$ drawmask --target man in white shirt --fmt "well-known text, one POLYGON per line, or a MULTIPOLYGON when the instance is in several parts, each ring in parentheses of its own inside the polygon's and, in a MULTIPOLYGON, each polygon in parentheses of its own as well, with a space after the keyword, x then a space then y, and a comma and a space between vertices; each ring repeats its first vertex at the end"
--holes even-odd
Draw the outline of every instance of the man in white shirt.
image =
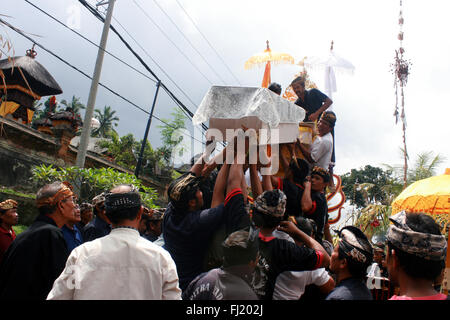
POLYGON ((112 232, 108 235, 85 243, 73 250, 68 259, 65 268, 60 276, 55 281, 47 299, 52 300, 123 300, 127 299, 138 300, 181 300, 181 292, 175 263, 167 251, 140 236, 138 228, 143 210, 139 192, 133 185, 121 185, 114 188, 105 197, 106 214, 112 225, 112 232))
POLYGON ((330 166, 333 149, 333 137, 331 133, 335 125, 336 119, 336 115, 331 111, 324 111, 317 125, 318 135, 313 142, 310 149, 309 149, 298 141, 297 145, 299 146, 302 153, 308 162, 313 166, 318 166, 326 170, 330 170, 330 166))

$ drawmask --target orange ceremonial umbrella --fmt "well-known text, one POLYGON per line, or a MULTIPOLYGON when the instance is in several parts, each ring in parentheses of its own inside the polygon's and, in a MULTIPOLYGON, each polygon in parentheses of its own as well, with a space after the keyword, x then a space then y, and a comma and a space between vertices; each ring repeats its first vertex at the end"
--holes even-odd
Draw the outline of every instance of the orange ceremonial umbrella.
POLYGON ((420 180, 413 183, 400 193, 400 195, 392 202, 392 215, 403 210, 409 212, 422 212, 432 215, 443 216, 448 222, 448 216, 450 213, 450 168, 447 168, 444 174, 420 180))
POLYGON ((256 54, 251 57, 246 61, 244 65, 244 69, 247 70, 251 69, 256 66, 260 67, 265 64, 265 70, 263 78, 262 85, 260 86, 267 88, 271 82, 271 63, 278 64, 283 63, 290 64, 294 64, 294 58, 290 55, 286 53, 274 52, 270 49, 269 45, 269 41, 266 41, 267 47, 264 52, 256 54))

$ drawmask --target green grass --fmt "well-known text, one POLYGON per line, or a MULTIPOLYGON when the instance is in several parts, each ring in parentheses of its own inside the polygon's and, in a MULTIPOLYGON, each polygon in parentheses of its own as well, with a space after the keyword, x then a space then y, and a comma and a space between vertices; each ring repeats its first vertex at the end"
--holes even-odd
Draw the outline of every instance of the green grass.
POLYGON ((12 227, 14 231, 16 234, 17 235, 18 235, 24 231, 29 227, 27 226, 18 224, 18 225, 12 227))

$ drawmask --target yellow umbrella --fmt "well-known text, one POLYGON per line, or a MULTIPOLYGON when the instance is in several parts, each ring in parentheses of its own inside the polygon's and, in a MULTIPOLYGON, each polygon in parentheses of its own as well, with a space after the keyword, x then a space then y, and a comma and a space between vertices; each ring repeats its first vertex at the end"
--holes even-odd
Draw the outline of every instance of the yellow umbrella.
POLYGON ((244 69, 247 70, 251 69, 255 67, 260 67, 265 64, 265 71, 262 84, 262 87, 268 87, 271 81, 270 73, 271 71, 271 63, 278 64, 285 63, 290 64, 294 64, 294 58, 290 55, 286 53, 274 52, 270 49, 269 45, 269 41, 266 41, 267 47, 264 52, 256 54, 251 57, 246 61, 244 65, 244 69))
MULTIPOLYGON (((422 212, 430 215, 441 225, 443 234, 445 234, 448 226, 450 215, 450 168, 446 168, 445 174, 417 181, 406 188, 392 203, 392 215, 403 210, 410 212, 422 212)), ((449 291, 450 283, 450 235, 448 238, 445 277, 446 281, 443 282, 443 288, 445 293, 449 291)))
POLYGON ((403 210, 409 212, 421 212, 433 215, 445 215, 447 222, 450 211, 450 168, 446 168, 445 174, 432 177, 417 181, 412 184, 405 189, 401 193, 392 203, 392 215, 403 210))

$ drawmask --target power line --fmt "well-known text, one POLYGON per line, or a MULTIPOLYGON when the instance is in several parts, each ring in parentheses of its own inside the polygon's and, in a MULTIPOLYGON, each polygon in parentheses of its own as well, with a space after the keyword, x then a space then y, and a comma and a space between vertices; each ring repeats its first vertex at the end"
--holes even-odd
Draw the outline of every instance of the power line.
POLYGON ((224 60, 210 42, 206 37, 201 31, 192 18, 185 9, 179 2, 178 0, 176 0, 176 1, 179 6, 190 20, 194 26, 201 35, 206 42, 207 42, 210 47, 216 54, 222 62, 233 77, 239 84, 240 85, 242 85, 239 80, 228 66, 224 60))
POLYGON ((209 67, 220 80, 225 84, 226 84, 226 82, 216 71, 208 62, 204 56, 202 54, 192 43, 187 37, 184 33, 170 17, 166 12, 159 4, 156 0, 152 0, 159 8, 169 20, 175 27, 183 37, 197 53, 209 67))
MULTIPOLYGON (((107 53, 116 59, 148 79, 156 83, 157 81, 149 77, 145 74, 130 65, 105 49, 101 48, 95 43, 83 35, 72 28, 71 28, 50 14, 27 0, 23 0, 26 2, 58 23, 76 34, 93 45, 107 53)), ((183 112, 187 117, 191 116, 192 118, 192 115, 187 114, 186 110, 181 109, 183 112)))
POLYGON ((82 38, 103 51, 122 63, 141 75, 154 82, 154 83, 158 82, 156 80, 151 78, 147 75, 138 70, 134 67, 129 64, 116 56, 108 51, 108 50, 102 48, 98 45, 77 31, 72 28, 71 28, 50 14, 29 1, 27 0, 23 0, 26 2, 58 23, 76 34, 82 38))
MULTIPOLYGON (((127 34, 140 48, 158 67, 166 76, 182 93, 194 106, 196 106, 195 102, 181 89, 178 85, 166 72, 152 57, 142 45, 131 35, 128 31, 117 19, 113 17, 113 18, 119 25, 127 34)), ((186 116, 192 119, 193 115, 194 115, 188 108, 184 106, 178 98, 161 82, 161 86, 166 92, 169 96, 178 106, 186 116)), ((206 131, 208 127, 204 124, 202 124, 202 128, 206 131)))
POLYGON ((157 66, 172 83, 179 89, 182 93, 194 106, 196 105, 194 101, 187 95, 165 71, 153 58, 141 44, 131 35, 128 31, 117 19, 113 17, 113 18, 125 32, 138 46, 157 66))
MULTIPOLYGON (((124 44, 132 53, 139 61, 144 67, 148 71, 159 81, 161 80, 159 78, 150 68, 129 44, 113 26, 114 25, 110 25, 111 30, 115 33, 124 44)), ((80 3, 86 8, 96 17, 102 22, 104 22, 104 18, 98 13, 96 9, 95 9, 84 0, 79 0, 80 3)), ((193 113, 177 98, 176 101, 180 107, 186 111, 191 115, 193 113)), ((161 82, 161 87, 165 89, 167 93, 169 91, 172 98, 176 96, 166 87, 164 83, 161 82)), ((169 77, 170 80, 187 96, 175 82, 169 77)), ((204 124, 201 124, 202 128, 207 131, 207 126, 204 124)), ((142 48, 136 40, 132 37, 134 41, 138 43, 138 45, 142 48)), ((161 70, 167 75, 163 69, 161 70)), ((190 100, 194 105, 196 104, 190 100)))
MULTIPOLYGON (((92 77, 56 54, 39 43, 32 38, 28 36, 18 29, 11 25, 7 22, 0 18, 0 22, 7 26, 11 29, 24 37, 37 46, 50 54, 65 64, 83 75, 92 81, 92 77)), ((130 104, 143 112, 149 115, 150 113, 130 100, 126 98, 112 89, 100 82, 99 81, 99 85, 130 104)), ((175 129, 175 127, 163 120, 158 117, 153 115, 156 119, 165 124, 175 129)), ((188 136, 203 144, 203 142, 190 135, 188 136)))
POLYGON ((149 20, 154 24, 172 45, 177 49, 180 54, 184 56, 187 61, 202 75, 204 79, 208 81, 213 86, 213 82, 195 65, 192 61, 175 43, 164 31, 148 14, 137 2, 133 0, 133 1, 136 5, 142 12, 147 18, 149 20))

